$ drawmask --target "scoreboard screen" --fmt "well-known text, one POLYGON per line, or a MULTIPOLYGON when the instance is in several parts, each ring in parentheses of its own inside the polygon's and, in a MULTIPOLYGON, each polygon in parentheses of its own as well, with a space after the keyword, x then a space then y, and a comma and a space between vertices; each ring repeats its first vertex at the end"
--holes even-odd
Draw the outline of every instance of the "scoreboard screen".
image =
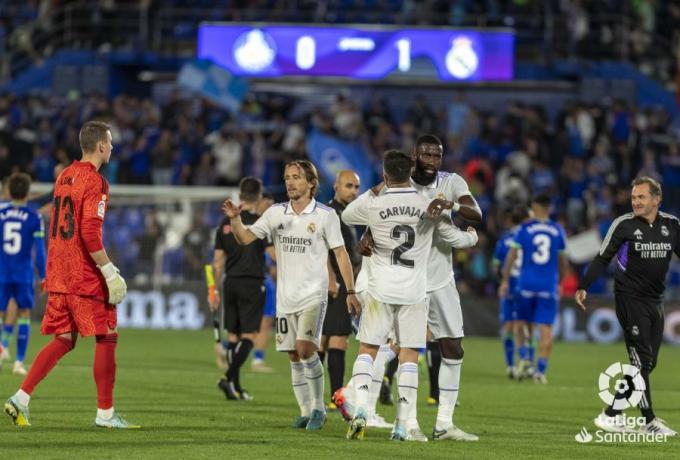
POLYGON ((198 34, 197 57, 210 59, 237 76, 268 78, 290 76, 335 77, 364 80, 382 80, 401 76, 420 77, 443 81, 507 81, 513 78, 514 48, 514 34, 507 30, 488 30, 433 28, 391 28, 380 26, 359 26, 232 24, 205 23, 200 26, 198 34))

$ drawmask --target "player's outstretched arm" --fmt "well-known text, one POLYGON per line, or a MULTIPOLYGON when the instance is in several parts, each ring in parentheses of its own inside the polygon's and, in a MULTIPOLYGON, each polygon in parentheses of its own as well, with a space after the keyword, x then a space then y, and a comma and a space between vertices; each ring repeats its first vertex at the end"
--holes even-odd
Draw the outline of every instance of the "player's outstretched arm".
POLYGON ((350 225, 368 225, 369 221, 369 216, 368 211, 371 200, 373 196, 373 192, 370 190, 361 195, 355 200, 348 204, 342 213, 341 218, 344 223, 350 225))
POLYGON ((475 223, 481 223, 482 219, 482 214, 481 209, 476 201, 472 195, 464 195, 459 198, 460 209, 457 211, 460 216, 469 221, 475 223))
POLYGON ((475 200, 471 195, 467 195, 460 197, 459 201, 452 201, 439 198, 435 198, 428 206, 427 212, 430 217, 438 217, 445 210, 450 210, 458 214, 468 221, 475 223, 480 223, 482 219, 482 215, 481 210, 475 200))
POLYGON ((236 205, 230 200, 226 200, 223 204, 222 210, 230 219, 231 229, 237 242, 241 245, 248 245, 257 239, 256 235, 243 225, 240 216, 242 205, 236 205))
POLYGON ((478 236, 475 229, 469 226, 464 232, 452 223, 449 216, 445 215, 439 217, 437 220, 437 237, 441 239, 454 248, 466 248, 475 246, 478 241, 478 236))

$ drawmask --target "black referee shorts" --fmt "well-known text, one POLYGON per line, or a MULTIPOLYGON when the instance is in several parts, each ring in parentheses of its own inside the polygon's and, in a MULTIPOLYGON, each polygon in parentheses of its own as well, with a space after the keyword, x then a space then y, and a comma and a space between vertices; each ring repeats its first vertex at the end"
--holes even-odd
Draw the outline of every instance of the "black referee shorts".
POLYGON ((616 313, 624 333, 624 337, 631 363, 641 368, 645 368, 650 372, 656 366, 659 349, 663 338, 664 328, 664 310, 662 301, 658 299, 633 297, 629 294, 617 293, 615 297, 616 313))
POLYGON ((329 296, 328 301, 328 306, 324 321, 322 334, 325 336, 349 336, 351 333, 351 319, 347 309, 346 298, 346 289, 341 285, 338 295, 335 299, 329 296))
POLYGON ((263 279, 251 278, 233 278, 225 280, 223 287, 224 321, 225 329, 230 333, 238 334, 243 333, 255 333, 259 331, 260 324, 263 314, 265 299, 265 288, 263 279))

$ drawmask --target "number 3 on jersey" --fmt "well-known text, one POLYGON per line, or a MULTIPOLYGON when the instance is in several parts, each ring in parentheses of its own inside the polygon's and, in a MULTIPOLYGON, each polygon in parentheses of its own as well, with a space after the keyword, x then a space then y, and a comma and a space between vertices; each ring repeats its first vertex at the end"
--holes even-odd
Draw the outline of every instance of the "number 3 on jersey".
POLYGON ((532 259, 534 263, 538 265, 542 265, 548 263, 550 258, 551 240, 549 236, 544 234, 538 234, 533 238, 532 242, 536 249, 532 254, 532 259))
POLYGON ((392 265, 398 265, 410 268, 414 267, 414 261, 403 257, 404 253, 413 248, 415 241, 415 231, 411 226, 405 225, 396 225, 391 232, 391 239, 401 241, 404 234, 406 240, 392 251, 391 260, 392 265))

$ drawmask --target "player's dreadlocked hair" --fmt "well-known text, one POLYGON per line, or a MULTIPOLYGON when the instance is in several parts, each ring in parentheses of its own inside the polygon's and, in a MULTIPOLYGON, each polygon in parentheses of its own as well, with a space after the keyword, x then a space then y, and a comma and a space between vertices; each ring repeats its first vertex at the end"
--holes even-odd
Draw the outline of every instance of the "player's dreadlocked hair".
POLYGON ((306 160, 295 160, 287 163, 285 167, 284 171, 290 167, 296 167, 299 171, 303 172, 306 179, 308 183, 312 185, 311 193, 311 197, 315 197, 318 192, 319 186, 319 177, 316 168, 310 161, 306 160))
POLYGON ((99 121, 87 121, 82 127, 79 134, 79 141, 82 152, 95 152, 98 142, 108 142, 107 133, 110 129, 110 126, 106 123, 99 121))

